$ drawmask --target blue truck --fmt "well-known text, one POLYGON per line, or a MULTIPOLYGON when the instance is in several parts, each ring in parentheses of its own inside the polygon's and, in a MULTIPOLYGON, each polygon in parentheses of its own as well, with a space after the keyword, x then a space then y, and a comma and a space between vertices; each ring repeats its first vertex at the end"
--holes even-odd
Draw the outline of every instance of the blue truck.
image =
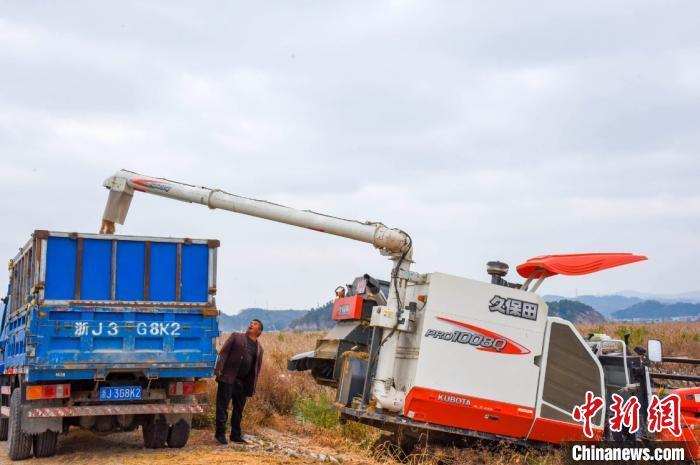
POLYGON ((215 338, 219 335, 216 302, 216 262, 219 241, 53 232, 37 230, 9 265, 10 277, 0 328, 0 440, 7 440, 10 459, 16 460, 55 455, 58 434, 74 426, 101 433, 142 428, 144 443, 147 448, 184 447, 189 437, 192 415, 203 412, 203 405, 197 402, 197 395, 206 391, 206 378, 212 376, 216 359, 215 338))

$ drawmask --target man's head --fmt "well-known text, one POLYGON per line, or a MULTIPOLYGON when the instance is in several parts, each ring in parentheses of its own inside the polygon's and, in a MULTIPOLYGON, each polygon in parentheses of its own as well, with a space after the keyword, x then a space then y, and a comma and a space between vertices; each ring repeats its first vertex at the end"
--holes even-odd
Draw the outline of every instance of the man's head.
POLYGON ((256 338, 260 336, 263 331, 263 324, 259 319, 254 319, 250 321, 245 335, 256 338))

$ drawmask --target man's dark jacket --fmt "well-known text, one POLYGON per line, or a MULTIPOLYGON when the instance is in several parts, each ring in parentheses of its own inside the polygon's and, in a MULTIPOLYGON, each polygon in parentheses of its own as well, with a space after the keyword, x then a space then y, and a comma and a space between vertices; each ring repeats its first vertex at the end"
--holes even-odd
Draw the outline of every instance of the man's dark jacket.
MULTIPOLYGON (((215 369, 219 374, 217 381, 223 382, 231 384, 235 383, 241 362, 247 349, 247 336, 243 333, 232 333, 224 344, 219 354, 215 369), (227 365, 230 358, 231 362, 229 366, 227 365), (225 367, 227 370, 223 371, 225 367)), ((263 354, 263 348, 258 338, 257 343, 257 350, 255 364, 251 367, 251 371, 246 380, 244 380, 247 396, 252 396, 255 392, 259 373, 261 369, 263 354)))

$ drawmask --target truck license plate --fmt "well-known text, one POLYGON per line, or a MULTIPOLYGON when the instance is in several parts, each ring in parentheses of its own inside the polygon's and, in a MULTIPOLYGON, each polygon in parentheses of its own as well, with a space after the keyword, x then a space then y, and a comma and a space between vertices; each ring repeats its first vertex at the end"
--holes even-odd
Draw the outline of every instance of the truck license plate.
POLYGON ((142 387, 138 386, 122 386, 118 387, 100 387, 99 394, 100 401, 115 401, 138 400, 142 400, 142 387))

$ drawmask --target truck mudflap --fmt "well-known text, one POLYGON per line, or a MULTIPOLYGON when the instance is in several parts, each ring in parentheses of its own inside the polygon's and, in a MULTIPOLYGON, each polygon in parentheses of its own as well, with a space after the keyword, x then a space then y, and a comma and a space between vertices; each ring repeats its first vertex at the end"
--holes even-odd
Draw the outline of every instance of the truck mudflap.
POLYGON ((204 413, 205 405, 197 404, 133 404, 131 405, 103 405, 81 406, 59 407, 39 407, 27 409, 27 417, 32 418, 78 417, 88 416, 147 414, 199 414, 204 413))

